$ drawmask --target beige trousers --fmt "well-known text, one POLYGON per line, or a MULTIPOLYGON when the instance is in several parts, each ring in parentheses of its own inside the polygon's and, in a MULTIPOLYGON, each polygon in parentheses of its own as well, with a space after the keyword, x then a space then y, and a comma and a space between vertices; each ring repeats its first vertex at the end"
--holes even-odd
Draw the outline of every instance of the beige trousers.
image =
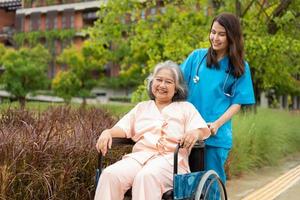
POLYGON ((143 166, 138 162, 132 158, 128 157, 119 161, 108 167, 103 171, 100 177, 96 191, 95 200, 120 200, 124 199, 124 195, 127 190, 132 186, 132 200, 161 200, 163 193, 171 189, 173 185, 173 167, 166 159, 161 156, 155 156, 147 161, 143 166))

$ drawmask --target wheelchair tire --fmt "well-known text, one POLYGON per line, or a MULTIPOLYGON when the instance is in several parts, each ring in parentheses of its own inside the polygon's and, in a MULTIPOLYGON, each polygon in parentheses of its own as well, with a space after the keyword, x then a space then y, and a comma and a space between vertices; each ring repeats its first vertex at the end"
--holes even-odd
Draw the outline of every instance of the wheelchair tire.
POLYGON ((225 187, 223 183, 216 172, 212 170, 209 170, 203 175, 198 185, 195 195, 195 200, 227 200, 227 195, 225 187))

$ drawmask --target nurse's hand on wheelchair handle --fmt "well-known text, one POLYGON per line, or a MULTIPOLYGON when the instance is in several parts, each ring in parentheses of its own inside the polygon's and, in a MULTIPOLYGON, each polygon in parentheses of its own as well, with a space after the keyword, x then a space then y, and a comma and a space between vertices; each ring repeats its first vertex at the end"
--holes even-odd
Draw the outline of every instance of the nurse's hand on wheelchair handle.
POLYGON ((97 141, 96 146, 96 148, 99 153, 101 152, 103 156, 105 156, 109 148, 110 149, 112 145, 112 138, 111 134, 109 130, 104 130, 101 134, 97 141))
POLYGON ((210 129, 211 135, 211 136, 215 136, 217 134, 218 128, 219 128, 217 124, 213 122, 208 122, 210 123, 207 123, 208 128, 210 129))

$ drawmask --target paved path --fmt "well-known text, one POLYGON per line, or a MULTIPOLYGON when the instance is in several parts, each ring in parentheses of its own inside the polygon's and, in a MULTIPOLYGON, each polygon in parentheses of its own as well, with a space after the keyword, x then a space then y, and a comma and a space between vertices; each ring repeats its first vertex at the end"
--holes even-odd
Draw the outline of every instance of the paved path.
POLYGON ((300 181, 298 181, 298 182, 277 197, 276 200, 293 200, 300 199, 300 181))
POLYGON ((300 153, 290 157, 284 161, 279 165, 275 167, 266 167, 244 175, 242 177, 233 179, 228 181, 226 186, 227 188, 229 200, 273 200, 271 199, 280 200, 296 200, 300 199, 300 153))

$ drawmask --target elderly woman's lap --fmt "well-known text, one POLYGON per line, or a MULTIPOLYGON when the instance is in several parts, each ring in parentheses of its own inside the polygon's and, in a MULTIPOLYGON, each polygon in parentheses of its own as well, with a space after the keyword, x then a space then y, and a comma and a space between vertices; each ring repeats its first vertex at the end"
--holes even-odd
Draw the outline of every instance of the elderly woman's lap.
POLYGON ((101 174, 96 193, 95 199, 123 199, 124 194, 128 189, 132 187, 132 199, 152 199, 160 199, 163 193, 168 190, 172 189, 173 181, 173 167, 166 159, 161 156, 155 156, 146 162, 145 165, 142 165, 138 162, 132 158, 128 157, 113 164, 107 167, 101 174), (107 191, 104 198, 98 191, 107 191))

